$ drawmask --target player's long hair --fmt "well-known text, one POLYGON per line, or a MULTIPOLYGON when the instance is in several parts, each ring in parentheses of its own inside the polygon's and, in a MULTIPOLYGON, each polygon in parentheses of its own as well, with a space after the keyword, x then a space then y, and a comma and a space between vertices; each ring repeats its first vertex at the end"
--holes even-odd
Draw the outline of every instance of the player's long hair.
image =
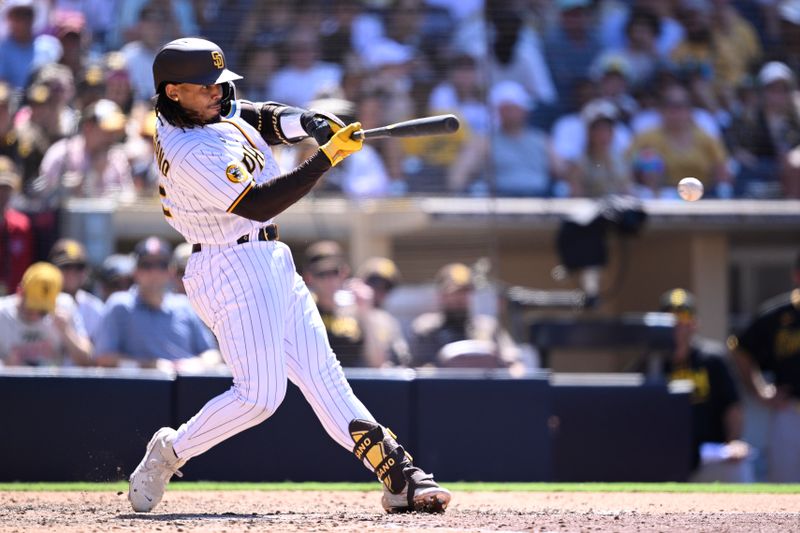
POLYGON ((172 125, 184 129, 189 129, 197 127, 201 127, 205 124, 192 113, 183 108, 179 103, 174 101, 167 96, 163 87, 153 98, 153 103, 158 115, 172 125))

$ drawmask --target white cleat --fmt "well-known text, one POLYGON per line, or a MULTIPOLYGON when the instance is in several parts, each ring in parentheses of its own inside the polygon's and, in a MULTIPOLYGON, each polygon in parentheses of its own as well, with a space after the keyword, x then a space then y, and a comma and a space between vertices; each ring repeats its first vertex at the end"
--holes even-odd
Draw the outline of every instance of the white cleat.
POLYGON ((128 497, 134 511, 139 512, 149 512, 161 501, 167 484, 173 475, 183 476, 179 469, 187 461, 176 458, 172 445, 177 433, 174 429, 166 427, 158 430, 148 444, 144 457, 130 477, 128 497))
POLYGON ((415 512, 436 513, 441 513, 445 511, 451 499, 451 494, 448 490, 441 487, 433 480, 433 476, 415 467, 410 467, 404 473, 408 482, 401 493, 393 494, 384 486, 383 496, 381 502, 384 509, 387 513, 415 512), (411 489, 411 495, 408 494, 411 489))

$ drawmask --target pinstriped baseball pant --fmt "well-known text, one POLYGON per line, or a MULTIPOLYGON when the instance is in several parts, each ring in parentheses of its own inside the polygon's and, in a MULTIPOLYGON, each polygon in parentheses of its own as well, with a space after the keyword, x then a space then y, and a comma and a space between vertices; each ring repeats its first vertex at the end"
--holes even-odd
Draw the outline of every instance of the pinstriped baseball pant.
POLYGON ((173 447, 179 458, 186 459, 199 455, 224 440, 265 420, 275 412, 285 396, 288 378, 299 387, 327 432, 337 443, 352 451, 353 441, 348 430, 349 422, 356 418, 375 420, 353 393, 329 344, 324 325, 311 295, 302 279, 296 272, 290 249, 279 241, 265 242, 257 241, 229 247, 204 246, 202 252, 191 254, 184 279, 187 294, 194 308, 217 337, 222 355, 233 376, 233 387, 212 399, 193 417, 179 428, 173 447))

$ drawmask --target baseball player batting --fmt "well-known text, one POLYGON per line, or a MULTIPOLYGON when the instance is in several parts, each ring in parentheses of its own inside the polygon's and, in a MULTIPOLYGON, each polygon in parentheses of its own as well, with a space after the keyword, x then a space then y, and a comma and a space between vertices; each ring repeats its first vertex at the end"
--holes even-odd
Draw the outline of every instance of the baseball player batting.
POLYGON ((350 137, 360 123, 345 125, 335 116, 269 102, 237 101, 233 81, 242 77, 227 69, 223 51, 215 43, 197 38, 183 38, 168 43, 156 55, 153 66, 156 94, 157 127, 155 139, 155 158, 160 171, 159 190, 165 219, 194 246, 183 279, 191 304, 218 339, 222 355, 234 378, 231 389, 211 400, 179 429, 161 428, 151 438, 144 457, 130 477, 128 497, 135 512, 150 512, 159 502, 169 481, 189 459, 271 416, 283 401, 288 379, 299 387, 329 435, 371 469, 383 484, 382 507, 388 512, 412 511, 443 512, 451 499, 450 493, 414 464, 389 430, 378 423, 352 391, 329 344, 325 328, 310 293, 295 268, 290 249, 279 240, 274 217, 306 195, 325 172, 362 147, 362 141, 350 137), (269 145, 296 142, 312 135, 320 145, 319 151, 292 171, 281 176, 269 145))

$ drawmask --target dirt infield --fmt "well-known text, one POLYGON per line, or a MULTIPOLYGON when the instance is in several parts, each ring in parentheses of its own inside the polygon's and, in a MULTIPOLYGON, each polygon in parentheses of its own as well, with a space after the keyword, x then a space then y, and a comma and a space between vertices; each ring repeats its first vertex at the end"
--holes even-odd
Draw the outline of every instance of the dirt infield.
POLYGON ((385 515, 379 505, 380 492, 331 491, 327 492, 295 491, 170 491, 155 512, 148 514, 132 514, 125 494, 96 492, 0 492, 0 533, 38 531, 45 532, 197 532, 314 531, 318 532, 363 531, 409 532, 414 531, 498 531, 569 532, 573 531, 748 532, 800 532, 800 494, 563 493, 479 492, 456 493, 448 511, 442 515, 385 515))

